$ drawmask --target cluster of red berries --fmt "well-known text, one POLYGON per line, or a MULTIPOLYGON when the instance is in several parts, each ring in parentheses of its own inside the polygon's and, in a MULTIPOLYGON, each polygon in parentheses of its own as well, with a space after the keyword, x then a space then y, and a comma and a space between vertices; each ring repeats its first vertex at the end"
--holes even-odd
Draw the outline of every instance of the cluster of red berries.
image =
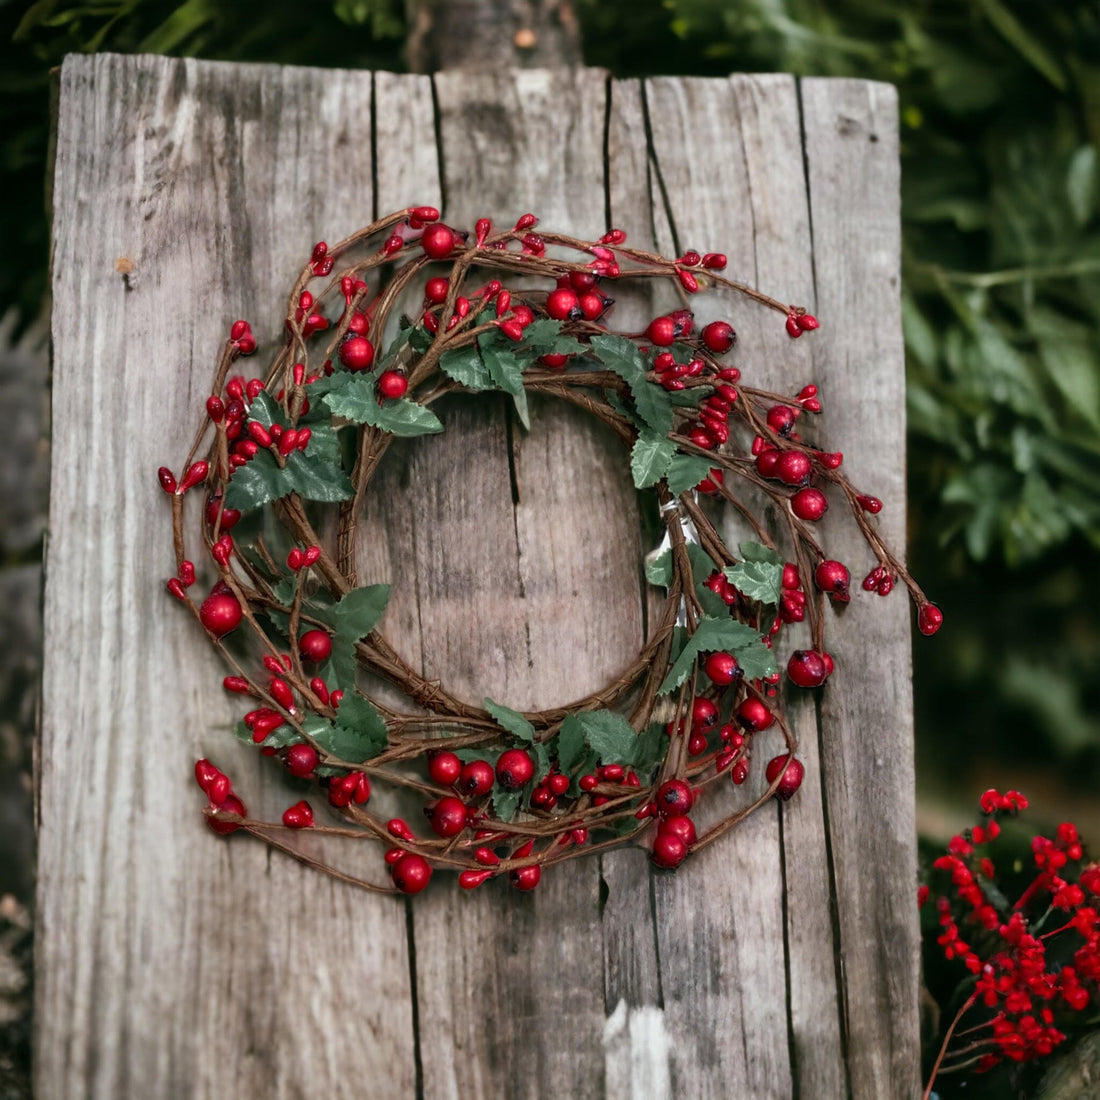
MULTIPOLYGON (((1100 1006, 1100 864, 1086 864, 1078 830, 1070 821, 1058 825, 1054 838, 1035 836, 1031 842, 1033 875, 1014 901, 1004 898, 998 868, 988 847, 1001 836, 1000 817, 1027 809, 1028 800, 1018 792, 989 790, 980 799, 984 822, 951 838, 945 854, 934 861, 936 943, 948 960, 962 961, 974 986, 946 1037, 935 1071, 976 1060, 976 1071, 985 1072, 1003 1061, 1024 1062, 1045 1056, 1066 1039, 1065 1026, 1100 1006), (963 1016, 979 1020, 967 1029, 967 1043, 955 1048, 949 1046, 955 1026, 963 1016)), ((921 886, 918 899, 922 907, 933 897, 930 886, 921 886)))
MULTIPOLYGON (((688 250, 673 261, 631 248, 618 228, 591 242, 539 231, 530 213, 502 232, 484 217, 468 232, 445 225, 433 207, 413 207, 389 216, 334 246, 318 242, 295 285, 282 343, 265 377, 230 376, 232 364, 258 347, 247 321, 232 324, 204 413, 215 440, 203 457, 194 449, 179 480, 165 467, 157 475, 172 504, 177 571, 166 585, 217 642, 246 625, 261 649, 256 659, 237 657, 223 687, 254 700, 237 733, 280 761, 290 776, 320 783, 330 805, 368 838, 389 838, 385 859, 394 891, 417 893, 438 869, 452 870, 465 890, 504 875, 523 892, 537 887, 544 867, 584 850, 591 834, 628 841, 649 834, 654 865, 670 870, 742 817, 734 812, 699 836, 691 815, 710 785, 728 773, 727 792, 745 785, 757 736, 781 734, 784 746, 763 768, 770 794, 787 800, 805 775, 777 698, 780 676, 769 654, 784 626, 809 620, 811 643, 786 657, 787 677, 798 688, 819 688, 834 670, 824 640, 823 606, 850 601, 850 571, 824 553, 808 526, 824 515, 830 485, 844 493, 877 558, 872 588, 883 596, 899 580, 915 595, 921 629, 932 634, 942 618, 867 524, 882 502, 856 492, 839 472, 843 455, 816 450, 796 430, 799 417, 823 410, 817 386, 808 383, 786 400, 743 385, 740 369, 722 361, 736 347, 737 333, 725 319, 698 328, 686 307, 656 317, 641 332, 613 333, 607 325, 615 300, 606 289, 637 276, 666 278, 686 297, 709 285, 729 287, 782 314, 792 339, 819 327, 813 316, 725 278, 726 256, 688 250), (656 486, 670 534, 689 521, 708 536, 709 576, 693 577, 691 559, 675 558, 665 616, 635 666, 635 680, 546 714, 476 713, 407 666, 368 625, 357 635, 337 638, 332 607, 355 592, 353 514, 377 463, 361 459, 349 476, 336 454, 335 431, 360 432, 356 451, 381 457, 390 431, 440 430, 416 396, 500 380, 510 370, 526 389, 559 394, 575 384, 586 407, 631 442, 658 431, 666 464, 638 487, 656 486), (735 582, 737 562, 686 491, 676 498, 669 488, 673 458, 686 462, 695 491, 732 500, 736 477, 779 503, 796 561, 786 562, 766 546, 775 595, 735 582), (682 612, 692 639, 705 598, 712 629, 732 619, 760 651, 748 676, 746 650, 700 646, 671 722, 653 719, 654 699, 676 654, 667 643, 682 612), (463 749, 424 741, 416 714, 380 713, 335 661, 340 651, 384 675, 445 721, 463 749), (197 567, 184 553, 183 497, 200 484, 204 489, 202 538, 217 575, 205 598, 192 600, 197 567), (237 546, 243 511, 286 497, 277 517, 292 537, 284 562, 275 562, 267 545, 237 546), (577 734, 569 758, 558 749, 563 722, 602 708, 644 682, 649 704, 628 723, 607 709, 601 735, 577 734), (427 829, 417 834, 405 819, 375 817, 371 786, 381 783, 421 794, 427 829), (337 554, 325 548, 303 500, 343 501, 337 554), (423 301, 385 353, 396 303, 423 271, 423 301), (664 746, 635 767, 633 743, 663 730, 664 746), (549 279, 548 290, 532 291, 530 275, 549 279), (503 281, 516 273, 529 277, 513 288, 503 281), (716 619, 712 592, 727 609, 716 619)), ((242 829, 270 839, 275 825, 252 821, 223 774, 201 760, 195 776, 210 800, 209 823, 220 834, 242 829)), ((304 798, 284 811, 282 828, 326 830, 304 798)))

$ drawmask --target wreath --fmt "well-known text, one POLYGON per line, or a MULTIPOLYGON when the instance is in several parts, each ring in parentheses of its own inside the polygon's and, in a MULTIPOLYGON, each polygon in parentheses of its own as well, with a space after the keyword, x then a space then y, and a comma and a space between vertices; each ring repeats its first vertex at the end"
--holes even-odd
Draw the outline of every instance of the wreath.
POLYGON ((503 232, 482 218, 471 235, 444 224, 433 207, 412 207, 379 220, 331 247, 318 242, 288 295, 285 340, 261 377, 233 374, 234 363, 258 350, 249 323, 236 321, 222 350, 202 422, 179 478, 162 466, 158 479, 171 500, 176 571, 166 588, 191 611, 230 666, 223 688, 252 700, 235 733, 297 777, 315 780, 345 824, 321 825, 306 799, 288 808, 279 823, 252 819, 225 774, 204 758, 194 767, 210 827, 221 835, 243 830, 304 861, 373 891, 417 893, 436 871, 453 871, 464 889, 504 875, 520 890, 534 889, 548 865, 644 837, 657 867, 671 870, 772 798, 791 798, 804 777, 795 741, 777 698, 782 627, 808 619, 812 644, 787 655, 786 674, 800 689, 820 688, 834 669, 825 645, 825 601, 848 602, 850 571, 826 555, 812 529, 834 496, 846 502, 875 560, 862 588, 884 595, 902 581, 916 602, 919 629, 933 634, 943 619, 884 543, 873 520, 882 503, 855 490, 841 471, 842 455, 818 451, 795 430, 822 405, 812 383, 791 397, 748 387, 725 358, 737 342, 734 327, 722 320, 697 328, 686 302, 703 287, 725 288, 781 314, 792 339, 819 327, 813 315, 724 277, 724 255, 690 251, 674 260, 628 246, 620 229, 592 242, 537 229, 530 213, 503 232), (491 701, 472 706, 408 665, 378 630, 390 587, 357 584, 355 530, 373 476, 394 439, 443 431, 431 406, 446 394, 495 390, 509 394, 525 427, 528 393, 550 394, 588 411, 623 441, 636 488, 654 492, 665 532, 663 546, 647 561, 647 579, 668 590, 661 614, 642 650, 612 683, 563 707, 523 713, 491 701), (289 833, 306 828, 341 837, 381 840, 390 883, 348 875, 295 848, 289 833), (686 306, 654 318, 642 333, 609 329, 610 287, 643 280, 670 280, 686 306), (741 798, 757 733, 778 728, 786 747, 764 765, 768 789, 757 799, 741 798), (197 571, 185 535, 185 503, 194 489, 203 495, 198 533, 217 580, 194 598, 197 571), (714 496, 738 510, 755 537, 730 551, 698 497, 714 496), (400 711, 370 696, 360 671, 380 676, 400 689, 409 704, 400 711), (719 819, 698 832, 691 811, 710 792, 725 800, 719 819), (423 808, 426 825, 373 810, 395 798, 423 808), (779 544, 759 518, 760 501, 779 505, 779 544), (412 319, 400 309, 414 294, 423 304, 412 319), (394 797, 371 800, 383 785, 394 797))

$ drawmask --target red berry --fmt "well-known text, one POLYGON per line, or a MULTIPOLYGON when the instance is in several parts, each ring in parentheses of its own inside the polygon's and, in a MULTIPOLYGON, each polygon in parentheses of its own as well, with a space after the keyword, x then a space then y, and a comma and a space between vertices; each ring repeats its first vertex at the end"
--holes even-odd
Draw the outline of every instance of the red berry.
MULTIPOLYGON (((234 795, 231 794, 214 807, 219 811, 237 814, 242 817, 247 816, 247 811, 241 800, 234 795)), ((220 835, 227 835, 239 829, 240 825, 236 822, 224 821, 208 816, 206 820, 208 825, 212 830, 220 835)))
POLYGON ((309 744, 303 743, 292 746, 288 749, 284 758, 284 763, 287 769, 291 774, 301 778, 307 778, 312 775, 319 762, 319 756, 315 749, 309 744))
POLYGON ((568 791, 570 784, 569 776, 556 773, 548 778, 547 783, 552 793, 557 796, 563 796, 568 791))
POLYGON ((456 835, 464 829, 467 821, 467 809, 464 803, 456 797, 446 796, 430 806, 425 808, 425 812, 432 830, 440 837, 451 837, 456 835))
POLYGON ((701 337, 703 344, 711 351, 719 355, 726 353, 732 348, 736 340, 736 332, 726 321, 714 321, 702 328, 701 337))
POLYGON ((755 460, 755 467, 760 476, 767 478, 774 476, 782 452, 772 446, 759 452, 755 460))
POLYGON ((312 808, 306 800, 302 800, 284 811, 282 818, 284 825, 290 828, 310 828, 314 826, 314 820, 312 808))
POLYGON ((922 634, 929 636, 933 635, 939 630, 943 620, 943 613, 935 604, 927 603, 920 607, 918 614, 918 627, 922 634))
POLYGON ((518 790, 527 784, 534 775, 534 765, 529 753, 521 749, 512 749, 506 751, 499 757, 496 768, 496 778, 500 785, 507 790, 518 790))
POLYGON ((797 589, 801 587, 801 583, 797 567, 792 563, 785 563, 782 575, 782 587, 785 589, 797 589))
POLYGON ((704 698, 695 698, 692 705, 692 725, 703 732, 708 732, 717 726, 718 709, 712 701, 704 698))
POLYGON ((875 497, 867 495, 859 495, 856 500, 864 510, 872 514, 877 514, 883 509, 882 501, 875 497))
POLYGON ((696 756, 700 755, 706 751, 708 747, 708 740, 705 734, 699 733, 693 733, 689 736, 688 745, 688 752, 690 756, 696 756))
POLYGON ((769 785, 776 781, 782 772, 782 777, 775 792, 775 797, 785 801, 791 798, 801 785, 804 777, 804 768, 800 761, 789 755, 781 755, 770 760, 766 766, 765 775, 769 785))
POLYGON ((798 411, 786 405, 776 405, 769 409, 766 419, 769 426, 776 434, 785 437, 789 436, 792 430, 796 419, 798 415, 798 411))
POLYGON ((688 854, 688 845, 678 836, 673 833, 665 832, 657 835, 654 841, 652 859, 655 865, 663 869, 674 869, 682 863, 688 854))
POLYGON ((710 655, 705 661, 704 669, 708 677, 715 683, 723 686, 730 684, 743 675, 742 670, 736 659, 727 652, 717 652, 710 655))
POLYGON ((320 662, 325 660, 330 656, 332 649, 331 638, 326 631, 319 629, 315 629, 305 632, 299 639, 299 651, 302 658, 307 661, 320 662))
POLYGON ((672 817, 666 817, 659 819, 657 831, 659 835, 673 835, 679 838, 688 848, 695 842, 697 834, 692 819, 686 815, 672 817))
POLYGON ((678 779, 669 779, 659 787, 656 796, 657 814, 662 817, 676 817, 685 815, 689 812, 694 801, 694 796, 688 784, 678 779))
POLYGON ((568 354, 554 353, 548 353, 539 357, 538 362, 542 365, 552 369, 558 370, 563 369, 569 358, 568 354))
POLYGON ((541 867, 535 863, 515 870, 511 872, 510 878, 514 887, 525 892, 535 889, 541 880, 541 867))
POLYGON ((460 759, 455 753, 447 751, 441 751, 430 757, 428 765, 428 774, 432 781, 442 786, 452 786, 458 781, 462 771, 462 763, 460 759))
POLYGON ((741 726, 748 731, 755 732, 769 728, 775 720, 770 710, 760 701, 754 698, 748 698, 740 705, 735 713, 735 717, 741 726))
POLYGON ((789 486, 801 486, 807 483, 812 473, 813 468, 812 461, 805 453, 797 451, 784 451, 780 455, 775 465, 774 475, 789 486))
POLYGON ((581 312, 577 294, 570 288, 559 288, 549 294, 546 303, 546 312, 551 318, 563 321, 572 319, 581 312))
POLYGON ((205 794, 213 782, 219 778, 222 774, 219 769, 210 763, 207 759, 203 758, 196 762, 194 771, 196 780, 200 788, 205 794))
POLYGON ((801 336, 803 331, 798 323, 798 319, 792 314, 787 317, 785 324, 786 331, 791 338, 797 338, 801 336))
POLYGON ((818 565, 815 571, 814 577, 817 587, 837 602, 849 602, 850 598, 849 593, 850 577, 849 570, 840 562, 833 560, 825 560, 818 565))
POLYGON ((807 651, 795 651, 790 657, 787 668, 788 676, 793 683, 800 687, 807 688, 817 687, 824 683, 830 672, 822 654, 812 650, 807 651))
POLYGON ((357 371, 368 369, 372 364, 374 357, 374 347, 367 337, 353 335, 344 339, 339 348, 338 356, 342 364, 350 370, 357 371))
POLYGON ((425 253, 433 259, 442 259, 451 254, 456 244, 456 235, 451 228, 441 223, 435 223, 428 227, 424 232, 421 238, 421 244, 425 253))
POLYGON ((646 330, 646 336, 655 346, 670 346, 676 338, 676 326, 672 316, 662 316, 652 320, 646 330))
POLYGON ((428 302, 435 305, 442 304, 446 299, 449 287, 448 279, 441 277, 433 277, 426 282, 425 287, 425 297, 428 302))
POLYGON ((423 857, 408 852, 395 862, 391 868, 391 875, 397 889, 406 894, 415 894, 420 892, 427 886, 432 874, 431 867, 423 857))
POLYGON ((383 372, 378 380, 378 392, 384 399, 397 399, 403 397, 408 389, 408 381, 404 371, 391 369, 383 372))
POLYGON ((200 608, 199 615, 201 623, 215 636, 221 637, 229 633, 239 625, 243 616, 241 606, 235 595, 227 591, 215 591, 206 598, 200 608))
POLYGON ((796 318, 799 328, 803 331, 811 331, 819 328, 820 324, 816 317, 810 314, 804 314, 796 318))
POLYGON ((797 517, 805 521, 811 522, 819 520, 824 514, 828 507, 828 501, 820 490, 813 488, 801 488, 791 498, 791 509, 797 517))
POLYGON ((465 764, 462 768, 457 785, 458 789, 469 797, 476 798, 481 797, 488 793, 492 788, 494 780, 494 770, 488 762, 483 760, 475 760, 465 764))

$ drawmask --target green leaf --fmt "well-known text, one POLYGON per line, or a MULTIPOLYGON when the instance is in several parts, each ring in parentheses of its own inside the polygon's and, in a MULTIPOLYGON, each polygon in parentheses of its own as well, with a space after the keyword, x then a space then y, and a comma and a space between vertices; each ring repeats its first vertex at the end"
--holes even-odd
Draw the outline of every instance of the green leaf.
POLYGON ((668 740, 663 724, 653 723, 637 737, 633 766, 642 783, 646 784, 652 781, 655 768, 663 759, 668 747, 668 740))
POLYGON ((711 463, 706 459, 698 456, 675 453, 672 458, 667 474, 667 481, 669 490, 674 496, 678 496, 687 490, 692 489, 709 474, 711 463))
POLYGON ((387 746, 388 732, 384 721, 371 702, 356 692, 351 692, 344 697, 339 706, 335 723, 326 723, 327 729, 319 729, 312 737, 325 752, 348 763, 361 763, 377 755, 387 746))
POLYGON ((574 355, 586 351, 585 346, 573 336, 561 334, 562 322, 549 318, 545 318, 533 322, 524 329, 521 348, 530 351, 536 356, 550 353, 574 355))
POLYGON ((1018 52, 1030 64, 1061 92, 1065 92, 1067 86, 1065 77, 1056 60, 1038 40, 1032 36, 1008 9, 998 0, 979 0, 979 4, 994 27, 1018 52))
POLYGON ((356 423, 364 423, 399 437, 412 437, 444 431, 442 424, 430 410, 407 399, 388 400, 381 405, 376 397, 374 376, 358 374, 350 377, 341 387, 326 394, 323 399, 329 410, 335 415, 356 423))
POLYGON ((724 574, 729 581, 748 598, 769 605, 778 605, 782 589, 782 581, 783 565, 770 562, 742 561, 724 569, 724 574))
POLYGON ((675 450, 674 444, 664 436, 660 436, 650 431, 643 431, 636 440, 631 455, 631 470, 635 485, 639 490, 653 485, 663 477, 667 471, 675 450))
POLYGON ((535 728, 520 713, 486 698, 484 702, 485 708, 497 723, 522 741, 530 743, 535 740, 535 728))
POLYGON ((248 410, 248 418, 259 423, 269 430, 274 423, 278 423, 282 425, 286 423, 282 410, 272 396, 265 390, 260 390, 253 399, 248 410))
POLYGON ((563 721, 557 737, 557 745, 559 769, 564 773, 569 773, 582 761, 586 754, 585 730, 577 715, 569 714, 563 721))
POLYGON ((626 719, 617 713, 607 710, 578 712, 577 717, 584 730, 585 738, 589 746, 605 764, 613 763, 628 764, 633 763, 638 743, 638 734, 626 719))
POLYGON ((698 654, 719 651, 729 651, 737 659, 747 679, 756 679, 776 672, 776 666, 772 653, 763 643, 758 631, 731 618, 724 619, 707 617, 700 621, 696 630, 689 638, 659 689, 660 694, 668 693, 681 685, 690 672, 698 654))
POLYGON ((440 369, 451 378, 470 389, 477 392, 492 388, 493 381, 477 347, 471 344, 465 347, 452 349, 443 353, 439 360, 440 369))
POLYGON ((744 561, 751 562, 769 563, 781 566, 785 565, 785 560, 779 551, 754 541, 745 541, 740 543, 739 550, 744 561))
POLYGON ((657 435, 664 436, 671 430, 673 422, 673 408, 666 392, 662 387, 647 380, 646 375, 648 364, 635 344, 627 338, 611 335, 600 335, 592 337, 590 346, 592 351, 606 367, 623 379, 629 387, 638 414, 657 435))
POLYGON ((496 331, 487 331, 478 336, 478 343, 484 363, 494 384, 512 396, 521 422, 526 430, 530 428, 529 414, 522 376, 523 365, 515 352, 500 343, 505 339, 496 331))
POLYGON ((493 814, 499 821, 512 821, 518 811, 520 801, 524 792, 520 790, 506 790, 501 787, 495 786, 492 795, 493 814))
POLYGON ((326 461, 318 456, 311 456, 295 451, 288 456, 281 472, 289 491, 297 492, 303 499, 332 503, 350 498, 354 493, 354 489, 347 475, 341 467, 326 461))
POLYGON ((261 450, 253 458, 233 472, 225 494, 225 507, 239 510, 243 512, 253 510, 279 498, 290 491, 274 458, 269 451, 261 450))
POLYGON ((347 691, 354 689, 357 669, 356 645, 360 639, 371 632, 384 611, 390 595, 390 585, 372 585, 354 589, 345 594, 333 609, 335 629, 332 641, 331 667, 336 686, 347 691))

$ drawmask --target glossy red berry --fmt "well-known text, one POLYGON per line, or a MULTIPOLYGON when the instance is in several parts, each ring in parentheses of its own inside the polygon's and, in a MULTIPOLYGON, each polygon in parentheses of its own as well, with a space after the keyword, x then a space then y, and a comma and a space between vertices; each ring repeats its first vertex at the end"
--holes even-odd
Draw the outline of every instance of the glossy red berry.
POLYGON ((775 782, 781 773, 783 775, 775 792, 775 797, 785 801, 791 798, 801 785, 804 777, 804 767, 798 759, 788 755, 781 755, 770 760, 766 766, 765 775, 769 785, 775 782))
POLYGON ((548 295, 546 303, 546 312, 551 318, 562 321, 573 319, 581 314, 577 293, 570 288, 558 288, 548 295))
POLYGON ((467 820, 467 809, 464 803, 456 797, 446 796, 426 808, 425 812, 431 828, 438 836, 446 838, 457 835, 465 828, 467 820))
POLYGON ((729 652, 717 652, 708 656, 704 665, 704 670, 709 678, 715 683, 724 686, 732 683, 743 675, 741 668, 736 659, 729 652))
POLYGON ((821 653, 811 650, 800 650, 793 653, 788 661, 787 672, 791 681, 799 687, 812 688, 822 685, 829 676, 829 668, 821 653))
POLYGON ((715 321, 706 325, 700 334, 703 344, 712 352, 718 355, 728 352, 733 346, 736 340, 736 331, 725 321, 715 321))
POLYGON ((814 575, 815 583, 820 590, 826 593, 837 602, 849 603, 850 597, 849 593, 850 577, 849 571, 840 561, 830 560, 825 560, 818 565, 814 575))
POLYGON ((455 753, 447 751, 440 751, 431 756, 428 763, 428 774, 432 781, 441 786, 452 786, 458 781, 462 771, 462 761, 455 753))
POLYGON ((315 629, 305 632, 299 639, 299 651, 302 659, 314 662, 320 662, 325 660, 330 656, 332 649, 331 638, 326 631, 319 629, 315 629))
POLYGON ((421 244, 424 251, 428 256, 434 259, 442 259, 451 254, 455 247, 457 239, 455 233, 451 228, 441 223, 435 223, 428 227, 424 232, 421 238, 421 244))
POLYGON ((431 867, 423 857, 410 853, 406 853, 391 866, 391 875, 394 883, 398 890, 406 894, 415 894, 420 892, 427 886, 432 874, 431 867))
POLYGON ((437 305, 442 304, 446 299, 449 287, 448 279, 441 277, 433 277, 426 282, 425 287, 425 298, 430 304, 437 305))
POLYGON ((784 566, 782 574, 782 588, 786 589, 795 590, 801 588, 801 582, 797 567, 792 563, 787 562, 784 566))
POLYGON ((819 328, 820 324, 816 317, 807 313, 796 318, 799 328, 803 331, 812 331, 819 328))
POLYGON ((694 800, 694 796, 690 787, 684 781, 677 779, 670 779, 663 783, 658 789, 656 796, 656 813, 662 817, 676 817, 685 815, 690 811, 694 800))
POLYGON ((819 489, 806 487, 798 490, 791 498, 791 509, 798 518, 808 522, 813 522, 819 520, 827 510, 828 504, 826 497, 819 489))
POLYGON ((314 818, 312 808, 306 800, 302 800, 284 811, 282 818, 284 825, 290 828, 310 828, 314 826, 314 818))
POLYGON ((655 346, 670 346, 676 338, 676 327, 675 322, 671 316, 664 316, 653 319, 647 328, 645 335, 655 346))
POLYGON ((790 406, 782 405, 775 405, 769 409, 766 419, 769 427, 777 434, 783 437, 789 436, 793 428, 799 412, 790 406))
POLYGON ((495 777, 493 767, 486 760, 477 760, 466 763, 462 768, 456 788, 469 797, 474 798, 482 797, 492 789, 495 777))
POLYGON ((408 381, 404 371, 392 369, 383 372, 378 380, 377 386, 379 395, 384 399, 393 400, 403 397, 408 389, 408 381))
POLYGON ((920 607, 918 614, 918 627, 922 634, 929 636, 935 634, 941 627, 943 620, 943 613, 935 604, 927 603, 920 607))
POLYGON ((535 863, 512 871, 510 877, 513 886, 520 891, 531 891, 537 887, 541 879, 541 867, 535 863))
POLYGON ((288 749, 284 758, 284 763, 287 769, 291 774, 301 778, 307 778, 312 775, 319 762, 319 756, 315 749, 309 744, 303 743, 292 746, 288 749))
POLYGON ((658 835, 676 835, 688 848, 694 843, 697 837, 695 826, 691 818, 686 815, 671 817, 666 817, 659 819, 658 828, 658 835))
POLYGON ((749 698, 742 702, 735 713, 738 723, 746 730, 750 732, 757 732, 768 728, 774 723, 774 717, 769 709, 759 699, 749 698))
MULTIPOLYGON (((233 813, 243 817, 247 816, 247 811, 242 801, 234 795, 230 794, 222 801, 216 804, 215 808, 221 812, 233 813)), ((209 827, 216 833, 220 835, 227 835, 239 829, 240 825, 235 822, 219 820, 209 815, 206 819, 209 827)))
POLYGON ((692 704, 692 726, 703 732, 708 732, 717 726, 718 708, 711 700, 703 698, 695 698, 692 704))
POLYGON ((365 336, 353 335, 343 340, 340 345, 338 355, 341 363, 348 369, 352 371, 358 371, 368 369, 374 361, 374 346, 365 336))
POLYGON ((655 837, 652 856, 653 863, 658 867, 664 869, 674 869, 682 863, 688 854, 688 845, 678 836, 670 832, 660 833, 655 837))
POLYGON ((239 625, 243 616, 241 605, 234 594, 227 591, 215 591, 208 596, 201 605, 199 613, 200 621, 214 636, 221 637, 229 633, 239 625))
POLYGON ((785 451, 780 454, 775 466, 774 473, 784 484, 792 486, 801 486, 807 483, 813 471, 812 461, 808 455, 799 451, 785 451))
POLYGON ((528 752, 521 749, 510 749, 500 755, 496 768, 496 778, 500 785, 507 790, 518 790, 527 784, 534 775, 534 764, 528 752))

